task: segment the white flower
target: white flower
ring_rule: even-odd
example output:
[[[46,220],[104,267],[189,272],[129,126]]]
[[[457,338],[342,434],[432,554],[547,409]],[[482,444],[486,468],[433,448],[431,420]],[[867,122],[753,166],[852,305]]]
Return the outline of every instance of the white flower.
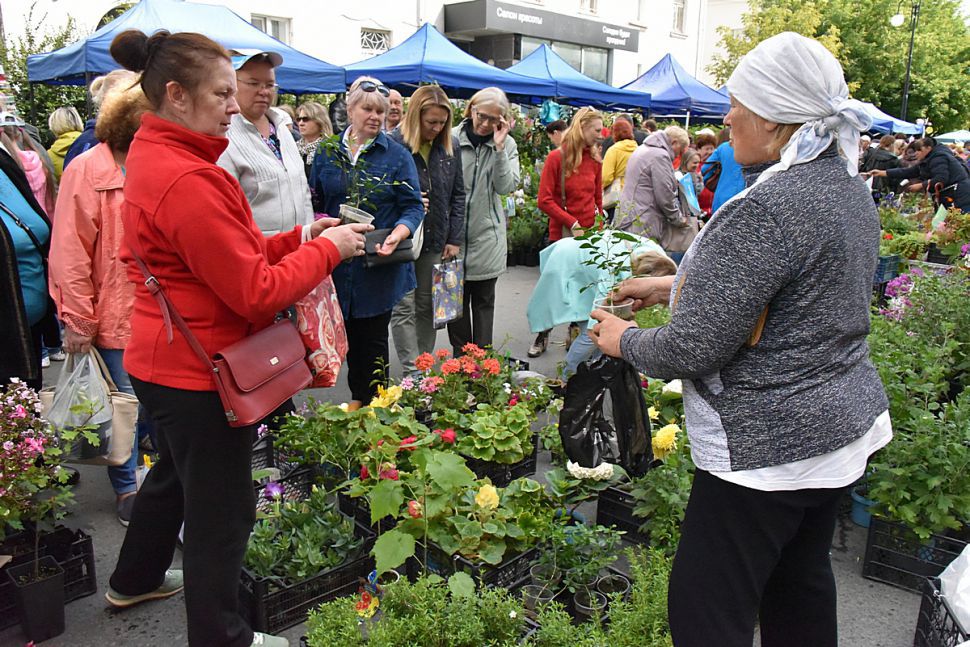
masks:
[[[608,463],[603,463],[593,468],[585,468],[574,462],[567,461],[567,470],[572,477],[579,479],[590,479],[599,481],[612,479],[614,471],[613,465]]]
[[[16,377],[11,377],[10,380],[10,382],[16,384],[21,382],[20,378]]]
[[[517,618],[517,614],[515,610],[511,610],[509,613],[509,617],[510,619],[514,619]]]
[[[677,379],[664,385],[662,392],[663,394],[672,395],[682,395],[682,384],[681,380]]]

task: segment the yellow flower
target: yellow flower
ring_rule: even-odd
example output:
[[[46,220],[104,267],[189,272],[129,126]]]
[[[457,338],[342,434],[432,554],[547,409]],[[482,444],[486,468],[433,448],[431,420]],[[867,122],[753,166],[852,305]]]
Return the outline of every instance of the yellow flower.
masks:
[[[497,489],[492,485],[486,484],[481,487],[475,498],[475,503],[480,507],[486,509],[493,510],[497,508],[499,504],[499,499]]]
[[[677,424],[668,424],[657,431],[652,440],[652,447],[655,458],[662,459],[677,449],[678,434],[682,431]]]
[[[660,413],[655,406],[650,406],[648,409],[648,413],[650,420],[659,420]]]
[[[373,408],[388,408],[395,404],[403,395],[403,389],[398,384],[385,389],[382,385],[378,385],[378,395],[373,398],[369,406]]]

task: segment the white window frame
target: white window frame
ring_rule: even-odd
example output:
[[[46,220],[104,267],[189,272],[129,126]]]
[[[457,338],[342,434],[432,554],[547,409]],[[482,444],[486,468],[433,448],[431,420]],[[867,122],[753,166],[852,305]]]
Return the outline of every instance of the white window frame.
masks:
[[[687,0],[672,0],[671,6],[673,11],[672,18],[672,34],[683,36],[687,35]]]
[[[387,30],[367,28],[362,27],[360,30],[361,42],[361,49],[364,54],[373,55],[382,53],[388,51],[391,47],[391,32]],[[365,43],[369,42],[364,36],[371,33],[375,36],[382,36],[384,40],[384,44],[383,48],[378,46],[369,46]]]
[[[259,14],[252,14],[250,23],[267,34],[286,44],[290,44],[292,35],[291,22],[291,18]]]
[[[598,0],[580,0],[580,12],[588,14],[595,15],[598,13]]]

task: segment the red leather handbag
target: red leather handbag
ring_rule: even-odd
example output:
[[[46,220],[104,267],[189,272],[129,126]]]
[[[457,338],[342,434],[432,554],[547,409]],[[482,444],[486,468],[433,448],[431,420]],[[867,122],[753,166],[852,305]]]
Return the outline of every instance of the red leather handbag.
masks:
[[[246,427],[260,422],[296,393],[310,385],[312,378],[307,362],[303,341],[294,324],[288,319],[284,319],[223,349],[210,358],[173,305],[169,302],[160,285],[138,254],[133,251],[133,255],[146,279],[145,285],[159,304],[167,330],[169,344],[173,339],[172,326],[173,321],[198,356],[210,369],[230,427]]]

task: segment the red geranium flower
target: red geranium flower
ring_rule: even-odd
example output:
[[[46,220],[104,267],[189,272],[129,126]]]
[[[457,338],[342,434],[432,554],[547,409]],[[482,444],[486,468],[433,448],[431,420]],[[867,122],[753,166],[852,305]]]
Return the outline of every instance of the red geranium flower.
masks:
[[[442,361],[446,359],[451,355],[447,349],[439,349],[435,352],[435,356]]]
[[[399,471],[394,468],[391,468],[380,471],[380,479],[393,480],[399,480]]]
[[[483,361],[483,367],[485,371],[492,375],[497,375],[501,369],[500,364],[498,360],[494,358],[488,358]]]
[[[456,434],[453,428],[448,428],[444,430],[436,429],[433,433],[439,436],[443,442],[450,444],[454,444],[456,441]]]
[[[431,369],[435,363],[434,357],[429,353],[423,353],[415,359],[415,366],[419,371],[425,372]]]
[[[447,360],[442,363],[441,370],[443,374],[448,375],[460,372],[462,368],[461,362],[458,360],[453,358]]]
[[[462,350],[465,354],[480,360],[486,356],[486,351],[485,351],[474,343],[469,342],[462,347]]]

